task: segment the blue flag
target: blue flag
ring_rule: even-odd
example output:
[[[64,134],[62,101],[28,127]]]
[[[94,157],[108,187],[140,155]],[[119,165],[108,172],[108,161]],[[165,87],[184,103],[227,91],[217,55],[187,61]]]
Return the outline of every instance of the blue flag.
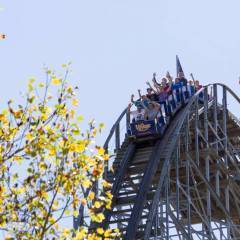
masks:
[[[184,71],[183,70],[179,59],[177,55],[176,56],[176,62],[177,76],[178,76],[180,72],[182,72],[184,76]]]

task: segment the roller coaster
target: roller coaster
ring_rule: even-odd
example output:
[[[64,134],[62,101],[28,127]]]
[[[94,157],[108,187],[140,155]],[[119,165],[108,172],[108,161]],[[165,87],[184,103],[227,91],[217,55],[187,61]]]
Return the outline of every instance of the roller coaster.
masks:
[[[229,88],[225,84],[216,83],[205,86],[193,95],[185,106],[178,111],[160,138],[144,138],[138,142],[127,135],[121,136],[121,128],[130,125],[130,118],[126,108],[120,115],[111,130],[104,145],[106,151],[110,150],[110,144],[115,150],[115,154],[105,167],[105,178],[112,183],[113,204],[111,210],[105,212],[105,220],[101,226],[113,228],[118,227],[126,240],[143,239],[212,239],[216,240],[229,239],[240,239],[240,122],[228,109],[228,99],[240,106],[240,98]],[[212,98],[208,98],[211,91]],[[114,173],[109,169],[114,168]]]

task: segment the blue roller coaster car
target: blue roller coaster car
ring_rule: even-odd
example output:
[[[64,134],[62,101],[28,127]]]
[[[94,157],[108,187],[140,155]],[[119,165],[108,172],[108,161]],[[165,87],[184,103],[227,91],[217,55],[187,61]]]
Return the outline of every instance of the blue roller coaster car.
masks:
[[[162,117],[161,122],[159,119],[151,120],[143,120],[135,122],[132,122],[128,131],[128,135],[130,138],[139,139],[154,138],[160,138],[164,133],[167,127],[171,124],[171,120],[175,117],[176,113],[186,105],[189,101],[192,96],[192,95],[185,97],[182,95],[179,101],[171,111],[171,117]],[[199,103],[203,105],[203,97],[201,94],[199,97]]]
[[[156,120],[142,120],[140,121],[134,122],[130,124],[129,135],[129,136],[137,138],[150,136],[155,137],[160,137],[163,133],[167,124],[162,125]]]

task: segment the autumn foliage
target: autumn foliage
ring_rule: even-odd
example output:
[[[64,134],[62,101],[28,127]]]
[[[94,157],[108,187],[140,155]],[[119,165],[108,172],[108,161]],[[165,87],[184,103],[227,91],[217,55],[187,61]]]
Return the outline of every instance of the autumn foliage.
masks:
[[[69,65],[63,65],[64,71],[64,77],[59,76],[45,68],[46,76],[45,82],[29,79],[28,90],[25,96],[24,104],[16,104],[12,99],[8,103],[6,108],[0,112],[0,231],[4,232],[7,239],[90,239],[94,240],[109,239],[120,239],[118,230],[105,229],[99,228],[89,233],[89,222],[102,222],[104,218],[104,209],[110,209],[112,196],[110,191],[111,185],[102,179],[104,163],[109,157],[101,146],[95,146],[95,136],[103,129],[103,123],[96,127],[91,120],[88,128],[84,133],[80,128],[83,117],[77,115],[78,100],[75,93],[77,89],[67,84],[68,70]],[[63,221],[72,223],[72,216],[78,217],[78,210],[80,206],[84,207],[86,213],[89,217],[89,221],[84,221],[76,232],[72,227],[66,227]],[[96,183],[98,183],[99,189],[96,193]]]

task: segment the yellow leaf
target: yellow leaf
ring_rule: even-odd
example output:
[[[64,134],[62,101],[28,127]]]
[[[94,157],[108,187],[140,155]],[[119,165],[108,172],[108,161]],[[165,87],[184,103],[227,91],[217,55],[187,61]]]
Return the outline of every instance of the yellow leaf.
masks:
[[[77,120],[80,122],[82,122],[84,118],[83,119],[83,115],[82,117],[81,115],[77,117]]]
[[[93,184],[90,182],[91,181],[87,179],[82,182],[82,186],[86,188],[88,188]]]
[[[18,189],[18,194],[21,194],[25,192],[27,190],[23,187],[22,187]]]
[[[105,193],[108,198],[111,199],[113,198],[113,196],[110,191],[108,191]]]
[[[62,233],[64,237],[69,237],[70,232],[71,233],[69,229],[65,228],[64,227],[63,233]]]
[[[103,180],[102,184],[104,188],[110,188],[111,186],[111,184],[104,180]]]
[[[39,86],[41,88],[45,86],[44,83],[39,83],[38,87]]]
[[[73,213],[73,216],[76,217],[77,217],[79,213],[76,209]]]
[[[82,197],[81,202],[84,206],[87,204],[87,200],[84,198],[83,199]]]
[[[104,155],[105,151],[103,148],[99,148],[98,151],[99,156],[100,155]]]
[[[56,221],[54,217],[50,217],[49,220],[50,223],[52,224]]]
[[[88,199],[92,201],[94,199],[95,195],[95,193],[94,192],[90,192],[89,197],[88,195]]]
[[[104,214],[102,213],[97,214],[96,216],[99,221],[97,222],[102,222],[105,218]]]
[[[87,234],[86,229],[82,228],[77,232],[76,236],[77,237],[73,239],[80,240],[84,240],[86,236],[86,232]]]
[[[35,82],[35,78],[30,78],[29,80],[29,84],[30,82],[31,84]]]
[[[31,133],[27,133],[26,135],[26,139],[30,141],[33,139],[33,135]]]
[[[102,228],[97,228],[97,232],[99,235],[103,235],[104,233],[104,229]]]
[[[52,81],[51,81],[53,85],[59,85],[61,83],[61,79],[57,78],[52,78]]]
[[[101,202],[97,201],[94,203],[94,207],[98,209],[99,208],[102,206]]]
[[[75,151],[79,153],[82,153],[85,149],[85,145],[83,144],[76,144]]]
[[[109,160],[109,154],[104,154],[104,160],[107,161]]]
[[[112,230],[110,229],[108,230],[106,230],[104,234],[104,237],[110,237],[111,235]]]
[[[74,106],[78,106],[78,100],[74,98],[72,101],[72,105]]]
[[[39,167],[41,170],[46,170],[47,168],[46,164],[44,162],[40,162]]]
[[[71,213],[70,210],[66,210],[65,213],[68,217]]]

